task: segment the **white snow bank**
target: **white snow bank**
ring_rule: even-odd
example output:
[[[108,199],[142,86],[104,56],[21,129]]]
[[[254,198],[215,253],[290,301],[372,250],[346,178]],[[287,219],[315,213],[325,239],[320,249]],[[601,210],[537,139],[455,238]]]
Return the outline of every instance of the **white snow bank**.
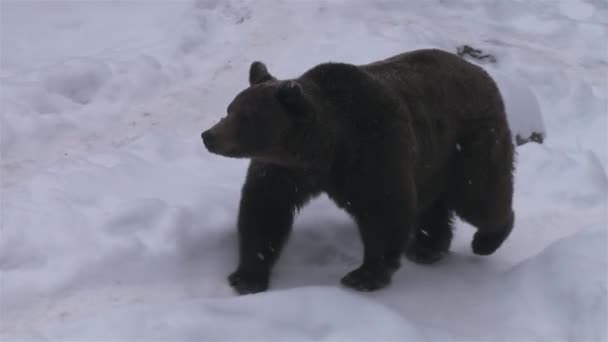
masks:
[[[522,139],[527,139],[534,133],[540,134],[545,138],[547,134],[540,106],[535,95],[531,89],[525,85],[524,80],[511,77],[497,71],[488,70],[490,74],[496,82],[501,92],[505,106],[508,122],[513,136],[514,142],[518,134]]]
[[[595,228],[561,239],[530,259],[503,273],[483,278],[479,273],[472,279],[453,279],[447,283],[434,284],[427,279],[425,285],[432,287],[421,293],[414,288],[404,288],[392,293],[362,294],[339,288],[314,286],[284,290],[275,290],[257,295],[220,299],[191,298],[151,304],[137,302],[117,303],[107,310],[96,310],[72,319],[64,312],[64,318],[29,334],[32,340],[60,341],[98,339],[117,341],[149,340],[278,341],[283,340],[330,341],[343,340],[356,341],[379,340],[476,340],[531,339],[602,341],[607,337],[605,328],[607,291],[606,284],[606,230]],[[449,305],[449,301],[463,304],[456,307]],[[426,305],[429,309],[417,311]]]
[[[407,315],[416,327],[427,326],[422,332],[431,333],[435,329],[442,331],[453,340],[459,341],[478,340],[496,341],[545,339],[555,341],[577,340],[584,341],[603,341],[608,337],[605,326],[607,293],[606,228],[602,225],[589,227],[555,242],[537,254],[525,259],[515,266],[496,273],[496,260],[467,256],[454,251],[451,256],[429,270],[414,267],[398,277],[398,283],[403,282],[399,290],[392,293],[376,293],[379,299],[393,309]],[[527,230],[526,234],[533,234],[531,226],[517,225],[518,231]]]
[[[606,248],[607,235],[606,228],[601,226],[592,230],[584,231],[573,236],[561,239],[546,249],[536,257],[521,264],[508,273],[501,285],[511,306],[523,306],[518,309],[525,311],[528,317],[515,315],[509,323],[513,328],[525,326],[531,317],[542,319],[543,324],[536,323],[534,328],[536,336],[551,340],[586,341],[605,341],[608,337],[606,323],[608,318],[607,311],[608,290],[606,281],[608,273],[608,256]]]
[[[49,341],[61,341],[91,339],[118,341],[162,340],[185,341],[360,341],[378,340],[393,341],[399,340],[418,341],[424,340],[418,329],[398,314],[374,300],[347,290],[328,287],[309,287],[220,300],[194,299],[157,305],[136,304],[120,307],[110,311],[97,313],[93,316],[57,325],[39,334]]]

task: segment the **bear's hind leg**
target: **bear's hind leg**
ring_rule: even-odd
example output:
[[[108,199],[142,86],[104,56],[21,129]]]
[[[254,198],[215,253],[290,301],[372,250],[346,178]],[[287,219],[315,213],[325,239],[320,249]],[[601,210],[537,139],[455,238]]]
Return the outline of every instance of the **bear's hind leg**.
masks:
[[[452,225],[453,213],[443,200],[440,200],[421,214],[418,220],[411,242],[406,251],[406,255],[408,259],[416,263],[423,264],[431,264],[440,260],[448,252],[452,239]]]
[[[514,148],[506,122],[500,120],[490,121],[483,123],[478,123],[474,130],[469,132],[460,143],[460,148],[454,162],[454,168],[449,197],[449,204],[461,218],[474,226],[478,229],[472,242],[473,253],[480,255],[489,255],[498,249],[510,234],[514,223],[514,213],[512,208],[513,182]]]
[[[475,233],[472,243],[472,249],[475,254],[482,255],[489,255],[498,249],[510,234],[514,223],[514,214],[512,210],[511,213],[506,220],[504,220],[502,224],[498,223],[494,226],[482,227]]]

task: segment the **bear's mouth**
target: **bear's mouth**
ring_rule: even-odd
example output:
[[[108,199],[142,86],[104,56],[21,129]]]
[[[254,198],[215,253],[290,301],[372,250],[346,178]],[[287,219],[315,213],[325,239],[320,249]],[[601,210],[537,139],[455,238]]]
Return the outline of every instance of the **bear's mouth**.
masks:
[[[216,153],[218,154],[225,157],[236,158],[246,157],[242,155],[237,151],[233,149],[225,151]]]
[[[217,148],[208,149],[211,153],[225,157],[234,158],[244,158],[248,157],[246,154],[233,147],[223,148],[219,148],[215,147]]]
[[[209,131],[207,131],[202,134],[203,143],[206,149],[211,153],[216,154],[221,156],[237,158],[242,156],[242,153],[233,145],[224,143],[220,140],[214,134]]]

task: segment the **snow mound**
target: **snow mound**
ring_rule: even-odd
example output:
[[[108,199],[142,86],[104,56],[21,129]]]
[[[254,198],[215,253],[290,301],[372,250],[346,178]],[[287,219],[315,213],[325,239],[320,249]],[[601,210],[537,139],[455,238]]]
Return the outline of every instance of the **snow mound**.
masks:
[[[333,286],[313,286],[271,291],[256,295],[213,299],[196,297],[150,302],[117,302],[111,307],[101,307],[73,317],[69,311],[64,312],[63,319],[54,321],[28,336],[33,340],[55,341],[96,339],[118,341],[162,339],[162,340],[269,341],[292,340],[296,341],[441,340],[464,340],[471,339],[496,340],[506,336],[515,339],[540,338],[554,340],[603,341],[607,337],[604,323],[607,318],[606,303],[608,292],[606,285],[606,229],[598,228],[578,233],[559,240],[535,256],[492,278],[456,279],[434,286],[427,281],[431,288],[420,292],[415,289],[399,289],[404,293],[363,294]],[[459,295],[467,307],[451,307],[437,308],[437,300],[468,288]],[[434,309],[434,319],[422,320],[427,314],[424,309],[414,316],[409,310],[430,304]],[[89,302],[78,305],[97,306],[88,294]],[[476,329],[468,324],[480,325],[491,330]],[[400,297],[409,298],[410,308]],[[450,324],[437,325],[442,320],[449,320]],[[454,308],[463,316],[454,315]],[[444,292],[449,288],[453,293]]]
[[[608,318],[606,304],[608,300],[607,275],[608,266],[606,244],[608,236],[605,227],[579,233],[555,242],[534,258],[519,265],[506,275],[502,286],[507,296],[513,298],[515,302],[526,303],[530,311],[527,315],[541,317],[544,324],[537,326],[537,334],[549,340],[590,341],[605,341],[608,336],[605,324]],[[520,324],[520,318],[513,318],[514,327]],[[513,293],[524,294],[518,299],[514,299]],[[540,306],[544,308],[541,313],[537,310]]]
[[[496,82],[501,92],[505,106],[508,122],[512,132],[514,141],[516,142],[521,139],[528,140],[535,133],[541,135],[543,140],[547,134],[539,103],[534,93],[529,87],[525,85],[523,80],[509,77],[502,73],[497,71],[488,70]]]
[[[403,340],[418,341],[424,339],[418,329],[398,314],[364,295],[329,287],[307,287],[258,295],[219,300],[198,299],[158,305],[135,304],[100,313],[86,319],[75,320],[52,328],[42,334],[47,341],[79,340],[93,338],[102,340],[121,341],[155,340],[216,341],[336,341]]]

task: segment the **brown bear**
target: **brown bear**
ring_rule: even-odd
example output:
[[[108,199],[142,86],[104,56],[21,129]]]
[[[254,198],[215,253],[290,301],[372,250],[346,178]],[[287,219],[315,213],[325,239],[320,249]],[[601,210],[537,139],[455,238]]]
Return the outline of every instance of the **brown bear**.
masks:
[[[385,60],[358,66],[340,63],[325,63],[312,68],[296,79],[277,80],[260,61],[252,63],[249,74],[249,87],[237,95],[227,108],[227,116],[202,134],[203,143],[210,152],[228,157],[251,159],[241,196],[238,223],[240,254],[238,269],[228,277],[230,285],[240,294],[260,292],[268,288],[271,269],[289,235],[296,212],[315,196],[323,192],[351,215],[356,223],[364,246],[362,265],[345,276],[341,281],[346,286],[365,291],[380,289],[389,284],[393,273],[399,268],[402,253],[416,263],[433,263],[447,253],[452,237],[452,217],[456,214],[477,228],[472,244],[473,253],[484,255],[492,254],[510,234],[514,221],[512,208],[514,149],[501,95],[495,83],[483,69],[451,53],[434,49],[425,49],[404,53]]]

